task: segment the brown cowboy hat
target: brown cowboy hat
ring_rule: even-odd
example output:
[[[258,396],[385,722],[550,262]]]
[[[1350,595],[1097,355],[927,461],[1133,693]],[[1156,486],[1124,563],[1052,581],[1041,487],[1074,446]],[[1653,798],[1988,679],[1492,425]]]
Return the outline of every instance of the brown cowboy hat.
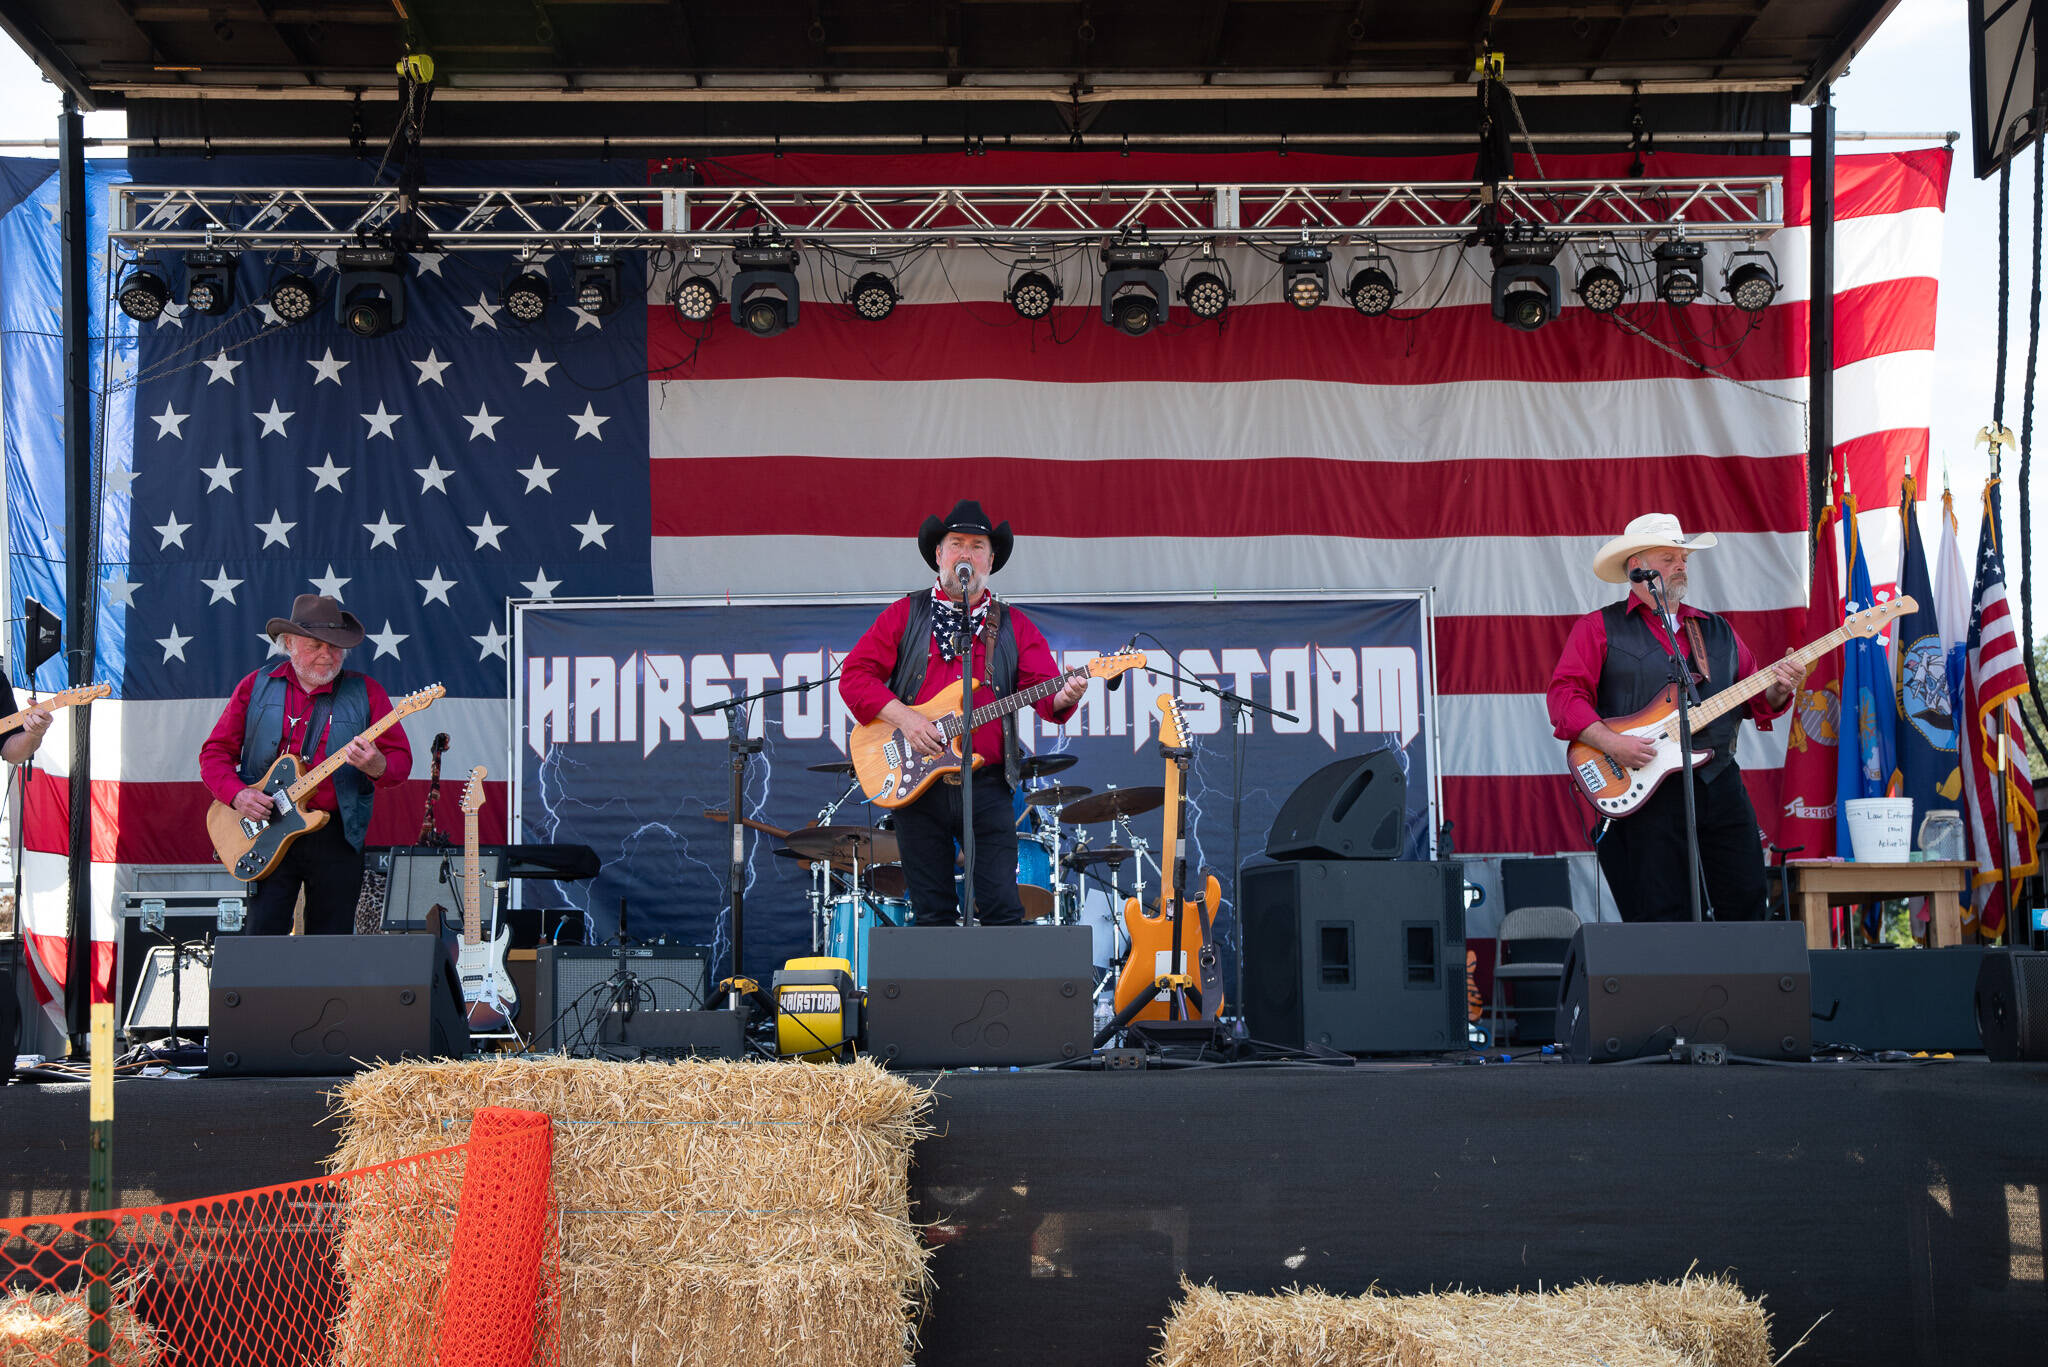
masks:
[[[919,547],[927,564],[937,571],[936,549],[945,535],[954,532],[983,535],[989,538],[992,550],[991,574],[1001,570],[1010,556],[1014,538],[1008,521],[994,526],[977,501],[960,500],[944,519],[928,515],[918,534]]]
[[[273,641],[282,633],[298,634],[346,649],[359,645],[365,638],[364,625],[352,614],[343,609],[334,597],[312,594],[302,594],[295,597],[289,618],[272,618],[267,622],[266,631]]]

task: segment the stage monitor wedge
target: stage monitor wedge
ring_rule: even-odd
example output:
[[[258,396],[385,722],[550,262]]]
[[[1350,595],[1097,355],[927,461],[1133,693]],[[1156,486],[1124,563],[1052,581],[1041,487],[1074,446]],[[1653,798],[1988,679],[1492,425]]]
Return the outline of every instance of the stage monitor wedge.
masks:
[[[1406,781],[1399,751],[1384,749],[1364,755],[1345,758],[1320,768],[1302,781],[1281,807],[1269,832],[1265,853],[1272,859],[1398,859],[1403,851],[1406,805]]]
[[[1804,926],[1796,922],[1687,923],[1588,923],[1581,926],[1566,953],[1556,1035],[1575,1062],[1614,1062],[1668,1053],[1678,1042],[1722,1046],[1728,1055],[1805,1062],[1812,1054],[1811,981]]]
[[[418,935],[246,936],[225,937],[215,945],[209,997],[208,1073],[245,1077],[342,1076],[374,1064],[408,1058],[460,1057],[469,1051],[470,1040],[454,968],[438,938]]]
[[[901,1068],[1030,1065],[1088,1057],[1092,1050],[1092,932],[1088,926],[876,927],[870,934],[866,1054],[890,1066]]]

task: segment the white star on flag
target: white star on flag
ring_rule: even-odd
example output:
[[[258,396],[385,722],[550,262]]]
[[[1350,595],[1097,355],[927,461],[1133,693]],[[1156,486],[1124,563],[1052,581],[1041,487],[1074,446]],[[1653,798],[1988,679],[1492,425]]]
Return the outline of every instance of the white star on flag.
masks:
[[[345,601],[342,588],[352,580],[348,577],[337,576],[330,562],[326,568],[324,576],[312,578],[308,581],[319,594],[332,598],[339,602]]]
[[[234,370],[245,363],[240,360],[229,359],[223,351],[212,357],[203,359],[202,364],[209,370],[208,387],[217,381],[226,380],[231,386],[235,384]]]
[[[414,581],[426,592],[422,607],[437,601],[451,606],[446,592],[460,581],[443,579],[440,568],[437,564],[430,579],[421,579]]]
[[[166,304],[157,317],[156,322],[159,330],[166,326],[175,326],[183,330],[183,316],[186,310],[184,305],[173,302]]]
[[[388,412],[384,403],[380,400],[376,413],[359,415],[369,424],[369,431],[365,441],[381,435],[395,441],[395,436],[392,429],[394,425],[403,415]]]
[[[352,362],[335,358],[329,346],[321,359],[305,361],[316,370],[315,386],[324,381],[330,381],[340,388],[340,371]]]
[[[488,628],[485,634],[471,636],[480,646],[479,661],[483,660],[495,655],[501,658],[507,658],[506,646],[510,638],[502,633],[494,621]]]
[[[471,330],[484,325],[496,330],[495,314],[502,306],[491,303],[487,295],[480,292],[477,304],[462,306],[472,319]]]
[[[479,412],[474,415],[462,415],[471,427],[470,439],[473,441],[479,437],[495,440],[495,425],[503,420],[502,415],[494,416],[489,414],[487,405],[480,404]]]
[[[480,551],[487,541],[494,549],[503,550],[498,539],[506,527],[494,523],[488,511],[481,523],[467,527],[476,537],[475,549]]]
[[[528,494],[537,491],[552,493],[550,480],[552,475],[559,472],[558,468],[545,467],[536,453],[532,466],[526,469],[515,471],[526,479],[527,486],[524,492]]]
[[[342,476],[348,473],[354,467],[344,467],[335,465],[331,453],[327,453],[323,465],[306,467],[316,478],[315,493],[324,488],[331,488],[338,493],[343,492],[340,480]]]
[[[263,549],[275,544],[289,548],[288,534],[298,523],[282,521],[280,511],[274,507],[272,516],[268,523],[254,523],[256,529],[264,533]]]
[[[217,457],[216,466],[201,470],[209,482],[207,492],[224,491],[233,494],[233,478],[241,472],[241,468],[227,465],[224,454]]]
[[[544,567],[537,567],[536,578],[523,582],[523,586],[527,591],[527,596],[538,599],[552,598],[553,591],[562,581],[549,579],[545,573]]]
[[[430,382],[446,388],[445,382],[442,377],[444,372],[451,367],[452,362],[438,360],[434,350],[430,349],[427,357],[423,360],[409,362],[420,370],[420,376],[416,384],[423,385]]]
[[[594,327],[602,331],[602,320],[596,313],[584,309],[579,306],[571,305],[569,310],[576,316],[577,322],[575,331],[579,332],[586,326]]]
[[[160,549],[166,549],[173,545],[183,549],[182,534],[193,525],[179,522],[175,512],[171,512],[166,522],[153,528],[161,535]]]
[[[579,549],[595,544],[601,548],[608,549],[605,540],[605,534],[611,530],[614,524],[599,524],[592,509],[585,524],[571,524],[571,528],[581,534],[582,538]]]
[[[176,437],[182,440],[182,424],[191,415],[176,413],[168,400],[163,414],[154,416],[151,420],[157,423],[159,427],[158,440],[163,439],[166,435]]]
[[[127,497],[131,495],[133,483],[137,476],[132,468],[116,467],[107,470],[105,476],[108,485],[118,496]]]
[[[556,367],[557,363],[542,360],[540,353],[536,347],[531,361],[514,363],[524,376],[521,388],[538,382],[545,387],[551,387],[547,372]]]
[[[295,411],[281,411],[277,402],[274,398],[268,412],[258,412],[253,414],[263,425],[263,429],[259,434],[259,439],[273,434],[286,437],[285,423],[288,419],[295,415]]]
[[[266,300],[257,302],[255,306],[265,326],[269,328],[279,328],[283,326],[282,319]]]
[[[576,440],[588,435],[602,441],[600,429],[603,423],[609,421],[609,416],[596,415],[592,404],[587,401],[584,413],[580,415],[570,414],[569,418],[577,427]]]
[[[168,637],[156,638],[156,642],[164,651],[162,663],[167,663],[174,657],[182,662],[186,660],[183,647],[195,638],[189,635],[181,635],[175,623],[172,623]]]
[[[104,592],[109,601],[125,608],[134,608],[133,596],[136,589],[142,586],[140,582],[127,579],[125,575],[117,570],[113,576],[107,580],[104,586]]]
[[[422,494],[431,489],[447,494],[446,481],[453,472],[438,466],[438,457],[430,457],[429,466],[416,468],[414,472],[422,479]]]
[[[395,659],[401,658],[398,647],[402,641],[409,638],[409,634],[395,632],[388,617],[383,630],[378,633],[369,633],[367,638],[377,646],[372,659],[380,658],[388,653]]]
[[[440,268],[446,253],[434,252],[420,252],[413,254],[412,258],[418,275],[432,274],[440,278],[441,274]]]
[[[210,604],[226,601],[231,605],[235,605],[234,589],[241,585],[245,580],[228,577],[223,564],[214,579],[203,579],[199,581],[211,591]]]
[[[391,522],[387,510],[382,510],[377,524],[363,524],[365,530],[370,532],[373,538],[371,550],[382,544],[396,550],[395,533],[406,525]]]

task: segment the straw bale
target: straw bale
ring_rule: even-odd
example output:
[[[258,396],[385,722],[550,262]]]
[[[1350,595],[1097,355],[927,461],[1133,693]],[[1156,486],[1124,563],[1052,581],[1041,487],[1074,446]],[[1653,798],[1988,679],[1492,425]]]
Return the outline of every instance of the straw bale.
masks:
[[[1466,1367],[1509,1360],[1530,1367],[1576,1367],[1593,1360],[1615,1367],[1770,1367],[1768,1316],[1729,1279],[1689,1276],[1678,1282],[1623,1286],[1589,1283],[1553,1291],[1492,1294],[1449,1292],[1397,1297],[1374,1290],[1358,1297],[1337,1297],[1309,1288],[1269,1296],[1229,1293],[1183,1283],[1183,1299],[1169,1318],[1157,1362],[1163,1367],[1328,1367],[1343,1363],[1374,1367]]]
[[[87,1344],[90,1320],[85,1291],[32,1293],[18,1288],[0,1297],[0,1367],[83,1367],[91,1359]],[[117,1367],[154,1367],[167,1351],[155,1328],[135,1315],[133,1308],[135,1282],[115,1283],[109,1309],[110,1342],[106,1361]]]

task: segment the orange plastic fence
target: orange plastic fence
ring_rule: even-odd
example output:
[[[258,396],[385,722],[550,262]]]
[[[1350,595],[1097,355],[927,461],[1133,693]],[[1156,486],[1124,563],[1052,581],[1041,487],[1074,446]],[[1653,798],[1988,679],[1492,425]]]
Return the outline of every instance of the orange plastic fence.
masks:
[[[104,1362],[119,1367],[389,1367],[398,1363],[465,1367],[557,1367],[559,1360],[559,1269],[550,1186],[551,1128],[545,1115],[486,1109],[463,1145],[356,1171],[171,1205],[0,1221],[0,1367],[71,1367]],[[105,1271],[105,1293],[95,1291],[97,1269]]]

